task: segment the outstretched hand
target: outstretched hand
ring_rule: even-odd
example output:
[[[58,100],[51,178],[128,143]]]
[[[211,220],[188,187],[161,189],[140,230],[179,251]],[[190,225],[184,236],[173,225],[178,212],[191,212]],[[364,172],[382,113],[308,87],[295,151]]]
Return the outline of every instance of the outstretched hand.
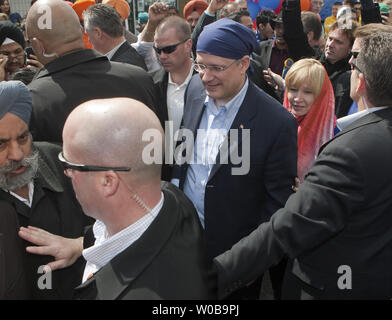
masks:
[[[218,10],[222,9],[228,2],[228,0],[212,0],[209,4],[208,9],[207,7],[206,11],[211,14],[215,14]]]
[[[6,77],[5,65],[6,65],[8,61],[8,57],[4,55],[0,55],[0,81],[4,81]]]
[[[264,78],[270,86],[272,86],[275,90],[282,91],[283,91],[284,87],[284,79],[279,75],[273,72],[272,72],[270,68],[268,68],[268,70],[263,70]]]
[[[55,260],[47,264],[44,268],[44,272],[53,271],[57,269],[65,268],[71,265],[81,256],[83,248],[83,237],[75,239],[66,238],[52,234],[42,229],[36,227],[28,226],[27,228],[21,227],[18,233],[21,238],[38,246],[27,246],[26,251],[33,254],[54,256]]]

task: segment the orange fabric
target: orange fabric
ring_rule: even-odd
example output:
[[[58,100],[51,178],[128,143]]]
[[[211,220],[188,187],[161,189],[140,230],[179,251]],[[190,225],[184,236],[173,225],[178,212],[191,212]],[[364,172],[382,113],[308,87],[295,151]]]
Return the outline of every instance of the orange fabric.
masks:
[[[333,137],[334,127],[336,118],[335,115],[335,102],[333,88],[326,72],[325,73],[324,81],[320,93],[307,114],[301,117],[296,116],[298,123],[298,176],[301,182],[303,181],[305,176],[308,172],[317,156],[319,149],[322,145]],[[284,97],[284,106],[290,111],[289,103],[286,90]]]
[[[79,18],[80,21],[83,21],[82,14],[88,7],[95,4],[95,1],[93,0],[77,0],[72,6],[72,7],[77,14]]]
[[[87,35],[84,31],[83,33],[83,39],[84,45],[86,49],[92,49],[93,47],[91,43],[90,43]]]
[[[206,1],[202,0],[190,0],[185,6],[183,10],[183,15],[186,21],[191,13],[192,14],[193,11],[197,11],[199,14],[201,16],[203,12],[207,9],[208,5],[208,4]]]
[[[117,12],[118,12],[122,19],[122,20],[126,20],[128,17],[130,13],[130,7],[128,3],[124,0],[103,0],[102,3],[102,4],[106,4],[110,5],[115,8]]]

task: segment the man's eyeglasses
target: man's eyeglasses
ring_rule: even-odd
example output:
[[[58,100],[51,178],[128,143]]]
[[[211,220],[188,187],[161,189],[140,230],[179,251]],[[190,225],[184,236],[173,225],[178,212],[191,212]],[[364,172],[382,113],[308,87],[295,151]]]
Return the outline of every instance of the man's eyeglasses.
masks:
[[[200,72],[204,72],[208,69],[213,72],[222,72],[226,70],[239,60],[235,60],[230,64],[226,66],[217,66],[211,65],[213,66],[208,66],[203,64],[195,63],[194,66],[195,71]]]
[[[186,39],[176,44],[171,45],[163,47],[156,47],[154,44],[153,47],[157,54],[161,54],[161,52],[165,53],[166,54],[170,54],[174,52],[177,48],[177,46],[185,42],[190,39]]]
[[[60,152],[58,156],[58,158],[63,166],[64,170],[68,170],[68,169],[85,172],[104,171],[130,171],[131,169],[132,168],[126,167],[106,167],[90,165],[78,164],[72,163],[66,160],[64,157],[62,152]]]

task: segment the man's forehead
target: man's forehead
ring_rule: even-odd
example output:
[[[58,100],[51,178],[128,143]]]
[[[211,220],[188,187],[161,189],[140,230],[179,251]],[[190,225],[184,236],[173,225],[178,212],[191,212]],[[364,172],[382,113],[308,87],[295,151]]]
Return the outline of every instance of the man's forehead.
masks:
[[[5,139],[3,138],[8,138],[13,136],[17,136],[24,133],[24,132],[28,131],[28,126],[24,120],[23,120],[17,116],[11,113],[7,112],[0,120],[0,138]]]
[[[0,51],[11,51],[21,48],[19,49],[23,49],[21,45],[16,42],[12,42],[14,43],[11,43],[3,45],[0,46]]]
[[[196,55],[196,59],[198,62],[202,61],[207,62],[210,64],[216,64],[228,62],[232,61],[233,59],[226,58],[218,56],[200,52],[197,52]]]
[[[337,28],[329,33],[329,38],[338,40],[344,42],[349,41],[349,40],[345,33],[341,29]]]

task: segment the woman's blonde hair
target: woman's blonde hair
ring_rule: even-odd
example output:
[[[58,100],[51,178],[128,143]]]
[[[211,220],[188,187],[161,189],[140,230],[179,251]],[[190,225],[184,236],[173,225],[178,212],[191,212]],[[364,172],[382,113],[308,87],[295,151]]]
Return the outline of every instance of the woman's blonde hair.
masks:
[[[293,64],[288,71],[285,78],[285,84],[286,90],[290,90],[290,88],[298,88],[305,83],[312,92],[316,99],[320,93],[323,85],[325,74],[325,70],[322,64],[318,61],[314,59],[306,58],[298,61]]]

